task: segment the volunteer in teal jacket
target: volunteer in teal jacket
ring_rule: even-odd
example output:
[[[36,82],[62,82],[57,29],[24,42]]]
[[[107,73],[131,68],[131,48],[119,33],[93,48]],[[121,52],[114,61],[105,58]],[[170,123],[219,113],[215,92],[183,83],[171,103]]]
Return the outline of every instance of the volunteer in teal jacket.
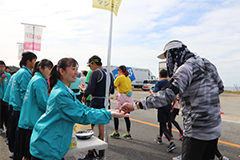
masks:
[[[3,123],[7,129],[8,118],[7,113],[8,113],[7,110],[8,109],[7,105],[3,100],[5,92],[11,76],[9,73],[5,72],[5,68],[6,66],[4,61],[0,60],[0,134],[5,132],[4,131]]]
[[[23,68],[18,69],[20,70],[16,73],[14,80],[13,78],[13,84],[11,89],[10,98],[10,103],[13,107],[13,110],[16,111],[21,111],[21,107],[23,102],[24,96],[26,92],[27,86],[29,82],[32,77],[32,71],[28,68],[25,66],[21,67]]]
[[[9,81],[11,77],[12,76],[8,73],[4,71],[3,70],[3,74],[6,75],[6,76],[2,81],[2,83],[1,80],[0,81],[1,82],[0,84],[0,100],[2,100],[3,99],[6,92],[5,92],[7,88]],[[1,79],[2,79],[1,76],[2,74],[0,74],[0,79]]]
[[[107,124],[111,120],[112,116],[121,117],[125,115],[114,112],[110,112],[104,109],[96,109],[90,108],[82,104],[76,97],[73,93],[70,88],[70,83],[75,82],[78,72],[78,65],[76,61],[72,58],[64,58],[59,60],[58,64],[54,66],[51,72],[50,81],[50,88],[51,92],[47,104],[47,108],[46,112],[42,115],[36,123],[33,130],[30,142],[30,152],[33,157],[31,159],[57,160],[61,160],[64,156],[68,150],[71,142],[73,127],[75,123],[86,124]]]
[[[44,59],[36,63],[35,66],[33,73],[34,75],[30,81],[27,87],[27,89],[23,102],[19,120],[18,125],[19,129],[18,136],[18,140],[16,143],[16,149],[14,155],[15,159],[22,159],[24,156],[24,159],[31,159],[31,155],[29,151],[29,147],[30,139],[32,132],[34,126],[37,121],[46,110],[47,103],[48,97],[48,90],[47,79],[49,79],[50,73],[53,66],[53,64],[50,60]]]
[[[20,115],[18,126],[20,128],[28,129],[32,130],[36,122],[45,111],[48,98],[47,89],[47,82],[43,77],[41,73],[37,72],[36,72],[33,77],[30,81],[28,85],[27,91],[25,95]]]
[[[15,74],[13,74],[10,78],[10,79],[6,88],[5,93],[3,99],[3,101],[9,104],[10,106],[9,101],[10,97],[9,99],[10,95],[10,92],[12,84]]]
[[[9,132],[9,151],[10,151],[9,155],[11,158],[14,154],[15,146],[17,139],[16,134],[18,123],[19,118],[22,105],[27,86],[29,82],[32,77],[32,72],[30,71],[34,68],[36,61],[37,57],[34,53],[27,51],[22,53],[22,58],[20,62],[20,66],[22,66],[15,74],[12,80],[12,84],[10,92],[9,103],[13,108],[13,111],[10,118],[10,124],[11,126]]]

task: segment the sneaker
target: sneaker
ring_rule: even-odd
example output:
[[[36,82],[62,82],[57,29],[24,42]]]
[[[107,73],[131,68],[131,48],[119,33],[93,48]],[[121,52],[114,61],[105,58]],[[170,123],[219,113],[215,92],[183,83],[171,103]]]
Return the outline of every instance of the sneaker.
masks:
[[[183,130],[182,133],[179,133],[179,140],[183,140]]]
[[[89,150],[88,154],[85,154],[87,155],[83,158],[79,158],[78,160],[96,160],[96,158],[98,157],[94,156],[94,153],[90,151]]]
[[[177,147],[174,142],[171,142],[166,150],[167,152],[171,152],[177,148]]]
[[[14,157],[14,153],[9,151],[9,158],[13,158]]]
[[[4,133],[4,129],[2,128],[0,128],[0,134],[3,134]]]
[[[181,155],[177,157],[173,157],[172,160],[182,160],[182,159]]]
[[[113,133],[109,135],[109,136],[113,138],[118,139],[120,138],[120,134],[115,132],[113,132]]]
[[[121,136],[123,137],[130,140],[132,139],[131,136],[131,134],[127,133]]]
[[[161,144],[162,144],[162,138],[158,137],[155,139],[155,141],[156,143]]]
[[[223,155],[222,160],[231,160],[225,156],[224,157]]]

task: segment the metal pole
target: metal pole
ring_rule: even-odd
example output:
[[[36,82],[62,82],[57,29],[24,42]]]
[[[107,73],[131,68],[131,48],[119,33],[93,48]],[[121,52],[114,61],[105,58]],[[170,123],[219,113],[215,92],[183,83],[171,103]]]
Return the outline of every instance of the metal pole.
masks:
[[[33,47],[32,52],[34,52],[34,44],[35,32],[35,26],[33,26]]]
[[[27,25],[36,26],[40,27],[44,27],[45,28],[47,26],[33,24],[26,23],[22,23],[20,24]]]
[[[112,33],[112,25],[113,13],[114,12],[110,11],[110,27],[109,32],[108,47],[107,65],[107,70],[106,85],[105,100],[105,108],[108,109],[108,108],[109,100],[108,102],[109,96],[109,92],[110,76],[110,70],[111,54],[111,49]],[[104,130],[104,141],[107,142],[107,125],[105,125]],[[104,154],[104,159],[106,159],[106,153],[107,155],[106,148]]]

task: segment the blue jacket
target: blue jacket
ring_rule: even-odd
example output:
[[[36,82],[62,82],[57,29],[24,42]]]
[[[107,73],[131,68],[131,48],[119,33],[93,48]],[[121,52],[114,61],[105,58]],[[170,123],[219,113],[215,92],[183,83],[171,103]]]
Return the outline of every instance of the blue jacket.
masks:
[[[27,86],[29,82],[32,77],[32,73],[27,67],[23,66],[18,72],[16,72],[12,82],[12,84],[10,92],[9,104],[13,106],[13,110],[16,111],[21,111],[22,104],[25,94],[27,87]]]
[[[75,123],[86,124],[108,124],[111,118],[111,113],[103,109],[95,109],[87,107],[77,100],[73,93],[62,81],[58,80],[57,84],[53,88],[48,99],[46,112],[44,113],[36,123],[33,130],[30,142],[30,153],[35,157],[46,160],[61,160],[68,150],[70,145],[72,135],[73,127]]]
[[[3,74],[7,75],[6,79],[5,77],[4,79],[0,85],[0,99],[1,101],[4,97],[5,91],[6,93],[7,86],[11,77],[12,76],[8,73],[4,71]],[[1,78],[1,74],[0,76]]]
[[[47,88],[48,90],[47,82],[43,77],[41,73],[37,72],[36,72],[30,81],[28,85],[27,89],[23,102],[19,120],[18,125],[19,128],[27,129],[32,130],[34,126],[37,121],[46,110],[47,103],[48,97]]]

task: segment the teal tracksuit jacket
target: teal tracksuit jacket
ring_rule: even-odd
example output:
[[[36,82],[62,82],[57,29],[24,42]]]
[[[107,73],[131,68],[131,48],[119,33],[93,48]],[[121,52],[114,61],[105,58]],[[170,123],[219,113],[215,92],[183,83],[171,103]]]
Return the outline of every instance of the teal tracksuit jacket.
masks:
[[[18,123],[18,127],[20,128],[32,130],[34,126],[37,121],[46,110],[47,103],[48,97],[47,88],[48,90],[47,82],[44,78],[40,72],[36,72],[30,81],[27,87],[27,89],[23,102],[20,114],[19,122]]]
[[[7,86],[11,77],[12,76],[8,73],[4,71],[3,74],[7,75],[6,79],[5,77],[4,79],[0,85],[0,99],[1,101],[4,97],[5,91],[6,93]]]
[[[10,93],[12,85],[12,84],[14,77],[16,74],[13,74],[10,79],[8,83],[7,87],[4,94],[3,101],[9,104],[10,105],[9,101],[10,97]]]
[[[26,67],[24,66],[16,72],[12,82],[11,90],[10,91],[9,104],[13,106],[13,110],[16,111],[21,111],[21,108],[26,91],[27,87],[27,86],[29,82],[32,77],[32,72]]]
[[[46,112],[42,115],[36,123],[33,130],[30,142],[30,153],[35,157],[46,160],[61,160],[64,156],[68,150],[71,142],[73,127],[75,123],[86,124],[107,124],[111,119],[111,113],[103,109],[95,109],[87,107],[77,100],[73,93],[62,81],[58,80],[57,84],[53,88],[48,99]]]

